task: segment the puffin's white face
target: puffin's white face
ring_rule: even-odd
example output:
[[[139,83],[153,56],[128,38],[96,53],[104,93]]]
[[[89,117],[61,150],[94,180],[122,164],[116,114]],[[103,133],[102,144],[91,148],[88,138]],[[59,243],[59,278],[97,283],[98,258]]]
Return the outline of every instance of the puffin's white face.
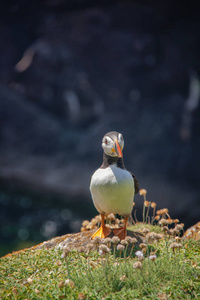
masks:
[[[102,147],[106,155],[107,154],[108,156],[117,157],[122,157],[122,152],[124,145],[124,140],[122,134],[117,132],[108,132],[103,138],[102,143]]]

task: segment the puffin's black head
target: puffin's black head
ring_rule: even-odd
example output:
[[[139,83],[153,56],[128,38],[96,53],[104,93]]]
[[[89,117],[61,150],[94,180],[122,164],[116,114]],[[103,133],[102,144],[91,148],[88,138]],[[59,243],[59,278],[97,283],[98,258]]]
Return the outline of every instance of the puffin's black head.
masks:
[[[102,142],[102,147],[104,151],[105,154],[112,157],[123,157],[122,152],[124,145],[124,140],[122,134],[115,131],[111,131],[104,135]]]

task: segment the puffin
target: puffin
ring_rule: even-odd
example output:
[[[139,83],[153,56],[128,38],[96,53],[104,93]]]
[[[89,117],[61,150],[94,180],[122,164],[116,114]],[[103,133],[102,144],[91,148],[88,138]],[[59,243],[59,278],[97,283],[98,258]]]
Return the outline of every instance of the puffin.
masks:
[[[124,142],[123,135],[116,131],[112,131],[105,134],[102,140],[103,156],[103,162],[99,169],[96,170],[91,177],[90,183],[89,187],[94,205],[101,216],[101,227],[91,236],[92,240],[96,237],[105,238],[111,234],[111,231],[114,236],[118,236],[121,240],[125,238],[127,233],[126,228],[129,216],[131,214],[133,206],[134,196],[139,190],[139,186],[138,181],[133,173],[127,170],[126,169],[124,164],[122,151],[124,147]],[[105,215],[111,213],[121,215],[125,219],[123,227],[114,229],[108,228],[105,224]]]

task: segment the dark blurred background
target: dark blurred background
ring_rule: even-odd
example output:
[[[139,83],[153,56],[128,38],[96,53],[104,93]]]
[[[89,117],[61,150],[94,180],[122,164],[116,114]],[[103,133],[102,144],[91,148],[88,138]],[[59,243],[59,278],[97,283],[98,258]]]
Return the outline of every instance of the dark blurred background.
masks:
[[[200,163],[199,155],[200,151],[200,80],[200,12],[198,8],[198,1],[147,1],[59,0],[33,1],[1,1],[0,10],[0,256],[10,251],[29,246],[58,235],[79,231],[83,219],[89,219],[97,214],[90,197],[88,185],[92,172],[100,166],[102,159],[101,139],[107,131],[116,130],[123,133],[125,141],[124,158],[126,167],[136,175],[142,188],[147,189],[147,200],[156,202],[158,209],[167,207],[172,218],[178,218],[185,223],[187,228],[199,220],[200,208],[200,179],[199,175]],[[137,216],[141,221],[143,197],[135,196]]]

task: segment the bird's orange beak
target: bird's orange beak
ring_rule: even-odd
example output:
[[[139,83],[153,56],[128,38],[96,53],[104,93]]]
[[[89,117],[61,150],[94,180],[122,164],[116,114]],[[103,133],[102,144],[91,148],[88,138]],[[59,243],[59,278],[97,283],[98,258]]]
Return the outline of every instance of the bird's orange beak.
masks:
[[[122,158],[123,157],[121,149],[117,140],[115,140],[114,143],[115,147],[115,151],[117,155],[117,156]]]

